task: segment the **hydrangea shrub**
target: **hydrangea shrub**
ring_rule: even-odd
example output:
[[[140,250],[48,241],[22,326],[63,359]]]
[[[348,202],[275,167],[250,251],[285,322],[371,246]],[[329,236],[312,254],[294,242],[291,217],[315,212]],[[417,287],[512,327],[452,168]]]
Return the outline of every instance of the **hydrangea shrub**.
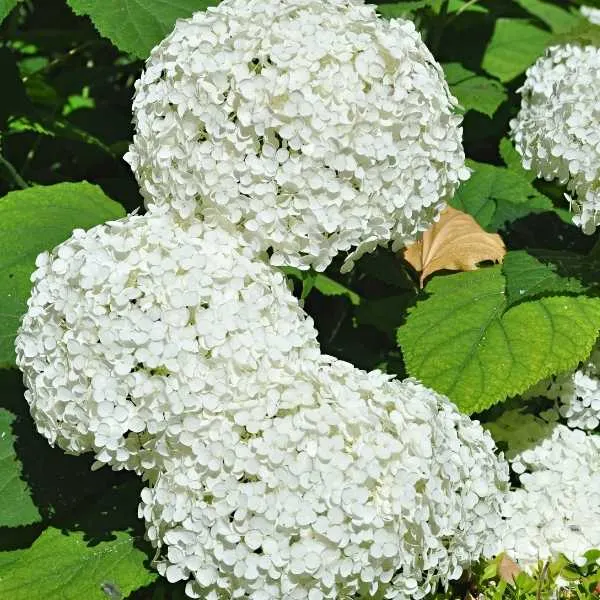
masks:
[[[5,92],[0,103],[0,366],[21,369],[25,391],[10,370],[0,371],[0,598],[32,598],[266,600],[439,600],[477,589],[483,597],[540,598],[551,581],[571,586],[566,594],[591,600],[600,583],[598,522],[600,269],[598,62],[597,0],[512,0],[502,3],[426,0],[371,5],[359,0],[178,0],[177,4],[156,0],[65,0],[75,13],[88,15],[100,34],[63,9],[10,0],[0,11],[6,41],[0,51]],[[448,240],[467,265],[476,263],[469,240],[497,233],[508,250],[504,264],[457,274],[416,272],[400,252],[434,223],[448,202],[473,216],[471,235]],[[539,580],[497,581],[503,553]],[[445,251],[433,230],[421,264]],[[47,183],[87,177],[122,202],[118,204],[89,183]],[[72,22],[80,27],[65,39],[49,34]]]

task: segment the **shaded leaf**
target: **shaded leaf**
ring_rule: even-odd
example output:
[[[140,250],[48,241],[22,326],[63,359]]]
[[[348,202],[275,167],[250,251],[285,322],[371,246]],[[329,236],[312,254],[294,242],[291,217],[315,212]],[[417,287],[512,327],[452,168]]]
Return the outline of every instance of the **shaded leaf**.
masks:
[[[372,326],[394,339],[394,335],[396,330],[403,321],[407,307],[413,304],[416,296],[410,292],[399,296],[393,296],[369,300],[364,300],[356,310],[355,315],[356,322],[360,325],[367,325]]]
[[[14,527],[32,524],[41,520],[39,512],[32,500],[27,484],[22,480],[22,469],[14,448],[14,437],[12,432],[11,425],[15,417],[8,410],[0,409],[0,499],[0,527]]]
[[[106,196],[99,187],[83,182],[79,183],[63,183],[50,186],[39,186],[9,193],[0,200],[0,367],[15,365],[14,340],[21,316],[26,311],[26,303],[31,287],[30,277],[35,267],[35,259],[40,252],[51,249],[69,237],[75,228],[89,228],[105,221],[122,217],[125,213],[123,207]]]
[[[29,103],[25,89],[14,57],[11,51],[7,48],[0,48],[0,73],[2,73],[2,100],[0,103],[0,130],[3,130],[9,118],[14,115],[21,114],[23,110],[29,107]],[[0,16],[1,14],[1,0],[0,1]]]
[[[503,276],[500,266],[432,279],[426,289],[428,296],[409,311],[406,323],[398,329],[398,341],[401,346],[408,373],[452,400],[466,413],[478,412],[510,397],[521,393],[542,379],[556,373],[574,369],[590,352],[600,330],[600,299],[578,296],[563,296],[545,297],[508,307]]]
[[[357,271],[386,284],[404,290],[409,290],[413,291],[417,288],[411,274],[408,273],[409,269],[396,253],[393,253],[387,249],[378,248],[375,252],[363,255],[357,263]]]
[[[570,31],[582,21],[581,15],[577,13],[573,13],[560,7],[545,1],[539,0],[516,0],[516,2],[531,14],[535,16],[546,25],[555,33],[564,33]]]
[[[288,275],[302,282],[302,289],[301,298],[305,299],[313,288],[316,289],[324,295],[329,296],[344,296],[348,298],[353,305],[359,305],[361,300],[360,296],[357,293],[338,282],[321,273],[317,273],[313,271],[305,271],[292,267],[281,267],[281,271]]]
[[[190,17],[194,12],[203,10],[210,6],[218,3],[218,1],[203,0],[68,0],[68,3],[76,14],[89,16],[101,35],[108,38],[120,49],[141,58],[146,58],[153,47],[171,32],[177,19]]]
[[[499,147],[499,153],[505,164],[510,170],[520,175],[524,179],[530,182],[534,181],[536,179],[534,171],[528,171],[522,167],[522,158],[515,148],[511,140],[507,138],[503,138],[500,142]]]
[[[499,235],[487,233],[480,227],[473,217],[449,206],[441,214],[439,219],[429,230],[425,232],[420,240],[405,249],[404,258],[421,274],[420,279],[421,287],[426,278],[434,272],[443,270],[468,271],[476,269],[479,263],[485,261],[501,262],[506,250],[503,242]]]
[[[383,4],[379,4],[377,8],[378,12],[383,16],[389,18],[395,18],[402,17],[416,10],[424,8],[433,4],[432,0],[407,0],[407,1]]]
[[[506,279],[506,286],[507,300],[510,305],[545,294],[585,293],[586,288],[579,279],[563,277],[558,274],[554,265],[542,263],[533,256],[524,251],[512,251],[506,255],[503,266],[503,273]]]
[[[471,178],[462,184],[450,202],[451,206],[468,213],[485,229],[489,231],[496,231],[508,223],[532,213],[555,211],[551,200],[536,190],[530,182],[525,179],[518,173],[503,167],[472,161],[467,162],[473,170]]]
[[[355,292],[342,284],[320,273],[318,273],[315,278],[314,283],[315,288],[324,295],[329,296],[344,296],[348,298],[352,304],[356,306],[360,304],[361,300],[360,296]]]
[[[466,110],[476,110],[492,118],[498,107],[507,99],[506,92],[502,84],[497,81],[484,76],[480,76],[464,67],[459,63],[449,63],[442,65],[451,91]]]
[[[539,57],[543,54],[546,47],[552,38],[551,34],[539,28],[525,20],[506,18],[501,18],[496,21],[493,35],[487,47],[482,64],[483,68],[490,74],[496,77],[503,82],[508,82],[525,71]]]
[[[90,545],[84,540],[83,534],[76,532],[64,533],[52,527],[45,530],[29,549],[0,552],[0,597],[15,600],[45,600],[52,598],[63,600],[107,600],[104,588],[118,589],[123,596],[153,581],[157,577],[143,565],[147,558],[145,553],[137,549],[131,535],[123,531],[115,532],[112,540]]]
[[[577,43],[584,45],[600,46],[600,25],[593,24],[586,19],[582,19],[574,28],[555,37],[554,43],[558,44]]]
[[[443,4],[443,0],[405,0],[400,2],[379,4],[377,8],[378,12],[384,16],[390,18],[402,17],[421,9],[430,8],[434,14],[439,14]],[[447,7],[448,14],[463,12],[478,12],[487,13],[487,9],[476,2],[465,0],[449,0]]]
[[[72,124],[68,120],[54,117],[51,119],[40,117],[34,120],[27,117],[21,117],[9,121],[7,135],[30,132],[51,137],[59,137],[93,145],[97,146],[109,155],[114,155],[113,150],[96,137]]]
[[[590,255],[586,256],[573,252],[531,248],[528,248],[527,252],[543,264],[556,271],[556,273],[563,277],[572,277],[577,279],[589,290],[597,290],[600,286],[600,282],[597,277],[600,272],[600,259]]]
[[[0,0],[0,22],[2,22],[8,15],[17,5],[17,4],[23,0]]]

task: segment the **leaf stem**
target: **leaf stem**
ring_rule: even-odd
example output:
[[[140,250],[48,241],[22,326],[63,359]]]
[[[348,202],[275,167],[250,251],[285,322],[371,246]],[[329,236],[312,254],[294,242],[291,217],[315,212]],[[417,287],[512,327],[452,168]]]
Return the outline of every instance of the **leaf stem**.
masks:
[[[30,187],[29,185],[18,172],[12,163],[10,162],[0,153],[0,163],[10,175],[13,181],[19,188],[24,189]]]

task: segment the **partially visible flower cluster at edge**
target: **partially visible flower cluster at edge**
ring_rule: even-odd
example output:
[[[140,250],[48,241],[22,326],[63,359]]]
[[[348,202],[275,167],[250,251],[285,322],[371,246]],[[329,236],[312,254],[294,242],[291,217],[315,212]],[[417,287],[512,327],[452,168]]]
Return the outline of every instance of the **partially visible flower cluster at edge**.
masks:
[[[520,487],[512,490],[503,509],[506,526],[500,544],[510,557],[526,567],[535,567],[539,560],[545,561],[562,553],[575,563],[585,564],[584,554],[589,550],[600,546],[600,498],[598,494],[600,487],[600,436],[588,434],[582,430],[570,428],[556,421],[557,414],[553,411],[539,418],[521,409],[506,412],[502,418],[488,426],[496,442],[505,442],[508,447],[507,455],[512,471],[520,480]]]
[[[505,536],[501,545],[510,556],[526,566],[535,566],[537,561],[556,557],[560,552],[576,563],[584,564],[586,551],[600,547],[600,437],[596,433],[600,423],[600,348],[597,344],[588,359],[575,371],[555,376],[539,383],[523,395],[521,408],[507,411],[497,420],[486,425],[497,443],[506,448],[506,454],[513,472],[522,486],[511,491],[503,511],[506,521]],[[534,405],[544,399],[547,407],[536,416]]]
[[[589,6],[583,5],[580,9],[581,14],[593,24],[600,25],[600,9]]]
[[[550,47],[544,56],[527,70],[525,83],[520,89],[522,96],[521,108],[516,118],[511,121],[511,133],[525,168],[533,170],[538,176],[548,180],[556,180],[566,185],[572,197],[568,197],[574,211],[573,222],[581,227],[585,233],[593,233],[600,222],[600,48],[571,43]]]
[[[469,176],[462,145],[461,119],[442,72],[411,21],[377,17],[374,6],[356,0],[226,0],[177,24],[173,32],[155,48],[137,85],[133,107],[136,132],[126,160],[132,165],[149,210],[171,209],[184,219],[196,213],[206,220],[223,218],[234,225],[257,250],[272,248],[271,264],[324,270],[339,252],[349,252],[346,268],[361,254],[391,241],[397,249],[412,241],[431,225],[461,182]]]

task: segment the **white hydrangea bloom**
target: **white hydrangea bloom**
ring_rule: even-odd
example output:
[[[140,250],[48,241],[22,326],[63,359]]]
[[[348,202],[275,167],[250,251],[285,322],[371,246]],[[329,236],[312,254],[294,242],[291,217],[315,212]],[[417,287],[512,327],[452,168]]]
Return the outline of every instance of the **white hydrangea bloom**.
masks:
[[[69,240],[37,258],[33,289],[16,342],[17,363],[24,373],[26,396],[39,432],[71,454],[94,451],[99,462],[143,471],[152,470],[157,459],[153,441],[171,415],[181,415],[191,407],[218,410],[219,405],[243,395],[248,412],[262,414],[271,410],[272,399],[261,394],[267,380],[293,381],[295,364],[317,360],[320,355],[312,320],[305,315],[288,288],[282,274],[261,261],[235,236],[197,221],[180,227],[171,216],[133,216],[85,231],[77,229]]]
[[[600,436],[590,435],[581,430],[572,430],[562,424],[551,424],[551,429],[536,442],[532,441],[527,448],[520,447],[518,452],[511,451],[511,468],[520,479],[521,487],[513,490],[509,493],[503,512],[506,522],[502,545],[507,554],[527,568],[535,567],[538,561],[554,557],[561,553],[577,563],[585,563],[584,554],[589,550],[600,546]],[[525,435],[538,425],[535,417],[515,411],[512,415],[513,423],[520,423],[520,432]],[[517,434],[512,437],[522,443]]]
[[[566,419],[569,427],[592,431],[600,426],[600,346],[597,345],[588,360],[578,369],[572,372],[555,376],[538,384],[527,393],[528,397],[539,396],[544,396],[557,401],[560,415]]]
[[[600,25],[600,9],[589,6],[581,6],[580,9],[581,14],[593,24]]]
[[[511,134],[523,161],[523,166],[536,172],[537,176],[549,180],[556,179],[566,185],[575,198],[568,197],[575,212],[573,222],[578,225],[587,233],[593,233],[600,222],[600,48],[568,44],[549,48],[544,56],[528,69],[525,83],[520,90],[522,94],[522,104],[517,118],[511,121]]]
[[[360,597],[421,598],[438,584],[459,577],[463,568],[483,555],[495,554],[501,507],[508,478],[507,463],[495,456],[492,439],[479,424],[458,413],[450,401],[413,381],[398,382],[378,371],[366,373],[331,357],[323,357],[319,370],[308,363],[293,387],[283,388],[275,382],[264,394],[278,400],[276,413],[253,419],[235,397],[215,410],[187,411],[171,419],[164,436],[165,466],[154,485],[143,490],[139,514],[146,520],[149,540],[164,551],[157,567],[171,582],[189,579],[186,589],[190,597],[211,600],[227,597],[260,600],[316,600]]]
[[[133,168],[150,211],[172,209],[185,219],[195,213],[206,219],[221,218],[236,225],[257,250],[273,249],[272,264],[324,270],[338,252],[358,248],[358,254],[390,240],[399,248],[429,227],[462,180],[468,177],[461,140],[461,117],[454,113],[456,100],[451,96],[442,71],[411,22],[399,19],[388,21],[376,16],[375,6],[353,0],[226,0],[177,24],[173,32],[154,50],[137,85],[133,106],[136,135],[126,158]]]

